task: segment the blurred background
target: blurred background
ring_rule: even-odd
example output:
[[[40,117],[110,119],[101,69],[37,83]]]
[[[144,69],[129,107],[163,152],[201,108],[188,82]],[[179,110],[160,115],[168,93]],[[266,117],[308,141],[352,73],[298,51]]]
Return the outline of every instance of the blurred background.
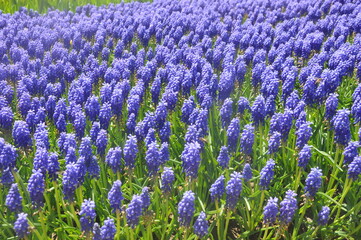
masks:
[[[62,10],[66,10],[75,11],[77,6],[82,6],[87,4],[98,5],[96,6],[106,5],[112,3],[116,4],[118,3],[135,1],[133,0],[0,0],[0,10],[4,13],[13,13],[19,10],[20,7],[24,7],[38,11],[40,13],[46,13],[49,8]],[[142,2],[152,2],[149,0],[136,0]]]

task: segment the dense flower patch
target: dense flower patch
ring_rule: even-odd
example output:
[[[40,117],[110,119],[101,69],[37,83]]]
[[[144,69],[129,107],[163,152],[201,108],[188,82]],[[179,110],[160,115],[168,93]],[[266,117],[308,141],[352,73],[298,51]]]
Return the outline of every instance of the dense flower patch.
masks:
[[[361,131],[361,2],[348,0],[266,1],[262,0],[184,1],[159,0],[151,3],[132,3],[97,7],[89,5],[77,8],[76,12],[50,11],[45,15],[23,8],[13,14],[0,14],[0,239],[16,238],[39,239],[207,239],[304,239],[361,238],[361,158],[359,154]]]

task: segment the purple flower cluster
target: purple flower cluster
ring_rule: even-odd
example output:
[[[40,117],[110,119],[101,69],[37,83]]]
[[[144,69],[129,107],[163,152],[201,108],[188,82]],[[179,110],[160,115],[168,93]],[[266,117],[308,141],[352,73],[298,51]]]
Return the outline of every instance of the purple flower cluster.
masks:
[[[314,197],[316,193],[319,189],[321,187],[322,181],[322,170],[317,167],[318,168],[312,168],[306,179],[306,182],[304,190],[305,190],[306,196],[310,197]]]
[[[93,227],[96,215],[95,209],[95,205],[94,201],[86,199],[85,199],[81,206],[81,210],[79,213],[80,217],[81,216],[80,220],[81,226],[82,231],[89,232],[91,232]]]
[[[195,209],[195,195],[192,191],[189,191],[185,192],[181,201],[179,202],[178,207],[178,219],[180,226],[189,227],[193,217]]]
[[[153,186],[143,187],[141,194],[128,197],[134,186],[148,185],[148,177],[139,175],[146,173],[156,182],[159,171],[161,194],[171,200],[182,189],[185,175],[188,189],[195,190],[185,192],[178,206],[179,226],[190,227],[196,208],[195,193],[209,188],[210,200],[221,204],[226,193],[225,207],[234,210],[239,202],[243,184],[257,188],[252,181],[259,181],[259,188],[265,193],[272,193],[292,178],[275,178],[275,170],[288,171],[297,163],[283,166],[292,153],[302,171],[311,171],[305,180],[304,191],[308,198],[314,198],[322,186],[322,173],[328,179],[342,179],[344,172],[325,171],[325,162],[318,158],[325,152],[332,155],[335,148],[316,144],[334,144],[323,135],[329,129],[334,136],[337,151],[343,150],[343,162],[347,169],[347,177],[355,181],[361,174],[360,139],[354,139],[361,117],[361,81],[361,2],[356,0],[258,1],[245,0],[183,1],[157,0],[150,3],[131,2],[97,7],[92,5],[79,6],[75,11],[50,10],[45,14],[23,8],[13,14],[0,13],[0,130],[4,139],[0,137],[0,181],[7,193],[5,205],[10,212],[22,212],[22,197],[29,196],[32,205],[38,209],[54,201],[53,193],[60,189],[59,196],[74,205],[82,195],[95,199],[83,201],[79,215],[82,229],[88,237],[93,230],[93,239],[114,239],[116,231],[112,217],[103,215],[110,212],[121,212],[123,200],[127,203],[126,220],[130,228],[136,228],[143,213],[150,213]],[[289,225],[297,212],[297,194],[289,189],[279,205],[278,198],[270,198],[264,208],[264,223],[273,225],[278,219],[281,224]],[[24,238],[30,230],[26,214],[21,213],[15,217],[14,230],[19,238]],[[201,238],[209,234],[207,215],[202,211],[194,224],[194,233]],[[104,190],[108,192],[107,211],[99,211],[98,221],[104,221],[102,228],[96,223],[95,201],[105,203]],[[331,209],[324,206],[318,215],[318,224],[327,225]],[[259,172],[264,156],[272,157]],[[28,179],[26,194],[20,179]],[[206,206],[208,198],[198,201]],[[196,179],[203,182],[196,182],[197,188],[191,188]],[[77,188],[82,193],[75,199]],[[319,167],[311,168],[316,160]],[[47,233],[54,231],[52,224]],[[282,143],[282,154],[278,153]]]

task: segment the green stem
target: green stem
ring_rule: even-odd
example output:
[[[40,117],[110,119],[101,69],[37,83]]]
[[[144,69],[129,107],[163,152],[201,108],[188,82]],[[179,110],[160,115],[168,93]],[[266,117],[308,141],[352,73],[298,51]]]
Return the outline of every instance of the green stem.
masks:
[[[184,240],[187,240],[188,238],[188,227],[185,227],[184,234]]]
[[[34,232],[38,239],[42,239],[42,236],[41,235],[34,225],[31,221],[28,221],[31,228],[34,229]]]
[[[350,237],[351,236],[355,233],[359,231],[361,228],[361,224],[359,224],[357,228],[355,228],[353,232],[350,233]]]
[[[339,216],[341,211],[341,207],[344,199],[348,192],[351,187],[353,180],[347,177],[346,176],[346,180],[345,182],[343,191],[341,197],[339,201],[339,206],[337,208],[337,213],[335,219],[338,219]]]
[[[261,198],[259,204],[260,204],[256,215],[256,217],[257,219],[259,215],[262,210],[263,204],[265,197],[265,190],[262,190],[261,194]]]
[[[91,240],[91,234],[92,233],[88,232],[86,234],[86,240]]]
[[[338,219],[335,221],[340,221],[352,214],[356,213],[354,212],[358,213],[358,211],[359,213],[358,208],[361,207],[361,201],[359,202],[354,206],[345,214],[343,215]]]
[[[266,229],[264,233],[264,236],[263,236],[262,240],[266,240],[267,238],[269,227],[267,224]]]
[[[162,218],[164,215],[164,222],[162,226],[162,236],[161,238],[162,240],[166,238],[165,237],[168,225],[168,199],[165,199],[165,204],[163,204],[163,214]]]
[[[77,217],[77,215],[75,211],[74,204],[74,202],[71,202],[70,205],[71,212],[73,216],[73,220],[74,220],[76,224],[79,229],[81,228],[80,223]]]
[[[79,204],[82,204],[83,202],[83,197],[82,186],[81,186],[76,189],[76,193]]]
[[[146,229],[148,236],[148,240],[153,240],[153,236],[152,232],[151,223],[148,223],[147,226],[147,231]]]
[[[130,240],[134,240],[134,228],[133,230],[130,226]]]
[[[231,215],[231,210],[228,210],[227,213],[226,218],[226,222],[224,231],[224,235],[223,239],[225,240],[227,236],[229,223]]]
[[[55,192],[55,196],[56,204],[55,204],[57,209],[58,219],[63,219],[61,218],[60,205],[60,196],[58,186],[56,182],[54,181],[53,180],[53,185]]]
[[[317,226],[313,233],[312,232],[311,239],[315,239],[314,238],[316,235],[318,231],[320,226]]]
[[[118,208],[116,211],[117,222],[117,226],[116,239],[120,240],[121,234],[121,230],[120,228],[121,224],[120,226],[121,222],[121,216],[120,211]]]
[[[297,192],[298,187],[299,185],[302,172],[302,169],[300,168],[296,168],[296,172],[297,176],[294,187],[295,192]]]
[[[39,211],[40,219],[43,233],[42,231],[42,239],[45,239],[43,240],[47,239],[47,225],[45,224],[46,222],[45,216],[44,215],[43,210],[40,209]]]
[[[298,219],[297,223],[295,227],[292,235],[292,239],[296,239],[298,232],[299,229],[301,225],[303,219],[308,207],[309,203],[309,199],[306,199],[306,204],[305,202],[304,210],[301,215]]]
[[[99,165],[100,165],[101,172],[100,176],[101,174],[102,184],[103,189],[107,189],[107,176],[104,158],[104,156],[100,157]]]
[[[327,192],[331,190],[333,188],[333,184],[336,178],[339,171],[339,169],[342,165],[343,160],[343,156],[339,157],[340,153],[341,153],[341,151],[340,147],[337,146],[336,149],[335,158],[333,162],[333,167],[332,172],[330,176],[330,181],[328,185]],[[335,191],[331,193],[331,198],[332,196]],[[337,163],[338,158],[339,158],[339,162],[337,165]]]
[[[217,223],[217,235],[218,239],[221,239],[221,231],[220,227],[221,229],[220,218],[221,216],[220,215],[218,203],[218,200],[216,200],[215,203],[217,214],[216,213]]]
[[[130,190],[130,195],[134,194],[133,193],[132,177],[132,173],[133,174],[131,169],[129,169],[128,174],[128,183]]]

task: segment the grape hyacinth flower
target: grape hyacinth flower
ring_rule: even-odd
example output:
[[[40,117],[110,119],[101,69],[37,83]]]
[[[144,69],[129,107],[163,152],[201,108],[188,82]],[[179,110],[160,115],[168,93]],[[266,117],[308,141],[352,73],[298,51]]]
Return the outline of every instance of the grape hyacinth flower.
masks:
[[[292,190],[288,190],[284,199],[284,200],[281,201],[280,206],[280,213],[279,220],[285,224],[289,224],[292,220],[297,209],[297,201],[295,197],[298,195],[293,191]]]
[[[227,139],[229,151],[233,152],[236,151],[238,140],[240,133],[240,122],[238,118],[233,118],[231,122],[228,127],[227,131],[227,135],[228,141]]]
[[[246,163],[243,169],[242,176],[245,181],[248,181],[253,178],[251,177],[253,176],[251,167],[249,163]]]
[[[128,135],[129,134],[134,134],[136,125],[136,117],[134,113],[131,113],[128,118],[126,125]]]
[[[361,173],[361,157],[358,156],[353,159],[353,160],[348,166],[348,177],[354,180],[356,180]]]
[[[311,168],[311,172],[307,175],[305,187],[304,189],[307,197],[314,197],[316,193],[321,186],[322,182],[322,171],[320,168],[316,167],[317,168]]]
[[[266,205],[263,210],[263,214],[264,216],[263,218],[265,223],[268,224],[272,224],[276,222],[276,218],[279,211],[278,206],[278,200],[277,198],[273,198],[271,197],[268,201]]]
[[[59,169],[60,171],[60,167],[58,159],[58,154],[56,153],[52,153],[48,156],[47,169],[50,178],[52,181],[56,181],[58,174]]]
[[[194,98],[193,96],[190,96],[189,99],[185,100],[182,107],[181,112],[182,113],[181,120],[185,123],[190,125],[189,118],[195,107]]]
[[[281,134],[279,132],[275,131],[276,132],[273,132],[268,142],[268,152],[269,154],[273,154],[273,153],[277,152],[281,144]]]
[[[335,116],[332,119],[332,125],[334,130],[335,136],[334,138],[336,143],[343,145],[345,145],[350,141],[351,137],[350,127],[349,114],[349,110],[343,109],[337,111]]]
[[[0,168],[4,169],[8,168],[12,168],[11,169],[16,167],[16,164],[17,152],[13,145],[6,143],[2,148],[0,156]]]
[[[148,148],[146,152],[146,156],[145,158],[147,165],[148,170],[148,174],[149,176],[153,176],[156,175],[159,170],[160,164],[161,166],[160,158],[160,154],[157,143],[155,142],[153,142],[148,145]]]
[[[209,190],[211,197],[212,201],[219,201],[222,197],[225,191],[225,178],[222,174],[221,176],[217,178],[217,179],[211,186],[210,190]]]
[[[150,200],[149,189],[148,187],[144,187],[142,190],[142,192],[140,196],[142,201],[142,209],[144,213],[148,208],[149,207],[151,202]]]
[[[7,168],[3,170],[2,175],[0,179],[0,181],[4,186],[8,187],[13,183],[14,183],[15,180],[11,169],[9,168]]]
[[[7,130],[11,129],[12,124],[14,117],[14,115],[11,108],[7,107],[2,107],[0,110],[0,127]]]
[[[189,227],[193,217],[195,209],[195,202],[194,204],[195,198],[195,194],[191,191],[186,191],[183,196],[182,200],[179,202],[178,207],[178,215],[179,215],[178,219],[180,226]]]
[[[160,147],[159,153],[160,155],[160,163],[161,165],[166,163],[170,159],[169,146],[167,142],[163,142],[161,146]]]
[[[69,147],[66,154],[65,159],[66,164],[73,163],[75,163],[77,160],[76,151],[73,147]]]
[[[83,156],[86,160],[88,162],[90,161],[93,155],[92,152],[91,138],[89,137],[83,137],[79,148],[79,156]]]
[[[330,208],[327,206],[323,206],[321,210],[318,214],[318,224],[322,226],[327,225],[329,218],[330,212]]]
[[[217,160],[217,161],[219,164],[223,169],[228,167],[229,161],[230,160],[228,152],[228,148],[226,146],[222,146],[218,157]]]
[[[81,216],[80,220],[82,232],[83,231],[87,232],[85,233],[91,232],[93,227],[96,215],[95,209],[95,205],[94,201],[86,199],[85,199],[81,206],[81,210],[79,213],[80,217]]]
[[[338,105],[338,94],[334,93],[333,93],[329,95],[330,96],[326,99],[325,106],[325,117],[327,120],[331,120],[334,116],[336,113]]]
[[[115,212],[118,210],[120,211],[121,210],[122,200],[124,199],[122,191],[122,182],[119,180],[118,180],[114,182],[113,185],[108,194],[108,199],[111,207],[114,213]]]
[[[350,163],[354,160],[354,158],[358,156],[358,149],[360,146],[359,142],[355,141],[350,141],[346,147],[345,148],[343,153],[344,157],[344,164],[346,164],[346,165]]]
[[[113,240],[115,236],[116,232],[115,224],[113,219],[107,218],[109,219],[104,220],[104,223],[100,230],[101,239],[104,240]]]
[[[37,148],[33,162],[33,166],[34,170],[41,170],[42,174],[45,175],[48,167],[48,153],[46,149],[44,148]]]
[[[220,110],[220,115],[222,123],[222,127],[224,128],[227,127],[231,120],[232,114],[233,109],[232,108],[233,101],[229,98],[226,98]]]
[[[28,185],[28,191],[30,194],[30,198],[34,207],[38,208],[43,206],[43,194],[45,189],[45,185],[44,176],[41,171],[41,169],[37,169],[39,170],[33,170],[33,172],[29,180]]]
[[[98,136],[96,140],[97,153],[102,156],[106,153],[105,152],[108,142],[108,138],[107,131],[103,129],[102,128],[99,132]]]
[[[16,213],[21,211],[22,209],[22,198],[19,192],[18,186],[17,183],[13,183],[15,184],[12,184],[10,189],[6,197],[5,205],[9,208],[9,210]]]
[[[98,134],[100,130],[100,123],[98,122],[93,122],[92,127],[90,131],[90,134],[91,140],[93,144],[97,142],[96,141]]]
[[[202,211],[199,215],[194,224],[194,233],[200,238],[201,238],[208,234],[208,221],[206,219],[206,214]]]
[[[164,193],[170,193],[172,188],[173,181],[175,180],[174,172],[171,167],[164,167],[164,168],[163,172],[161,176],[161,180],[162,184],[161,185],[161,189],[163,192]]]
[[[271,160],[268,160],[265,167],[261,169],[260,175],[261,175],[259,184],[263,190],[267,189],[270,183],[274,176],[274,172],[275,162],[273,159],[269,159]]]
[[[300,126],[296,132],[297,137],[296,142],[296,147],[299,149],[301,149],[306,145],[312,134],[312,128],[309,126],[310,124],[308,121]]]
[[[117,147],[109,149],[108,153],[105,159],[105,163],[111,168],[114,173],[122,171],[121,170],[121,165],[122,165],[121,161],[122,157],[122,150],[120,147]]]
[[[138,152],[137,141],[136,137],[133,135],[129,135],[127,140],[124,146],[123,150],[125,166],[129,168],[129,169],[133,169],[135,166],[135,162],[136,156]]]
[[[205,136],[208,134],[208,111],[205,109],[201,109],[196,120],[195,124],[199,132],[200,136],[204,137]]]
[[[266,115],[265,108],[265,101],[263,96],[262,95],[258,95],[260,96],[257,96],[251,108],[252,116],[253,121],[256,126],[260,125],[258,124],[263,124]]]
[[[79,184],[78,179],[79,179],[77,166],[76,165],[75,163],[69,163],[66,165],[66,169],[63,175],[63,189],[64,199],[66,199],[73,202],[74,198],[75,191]]]
[[[112,116],[111,107],[110,103],[106,102],[107,103],[104,103],[100,109],[99,114],[99,121],[101,128],[107,130],[110,122],[110,120]]]
[[[100,227],[98,223],[94,223],[93,229],[92,234],[93,232],[93,236],[92,240],[102,240],[101,236],[101,232]]]
[[[238,201],[241,193],[242,191],[242,175],[238,172],[234,172],[229,176],[231,177],[229,181],[227,182],[226,191],[226,207],[230,209],[234,209],[235,208]]]
[[[237,103],[238,105],[238,111],[241,115],[242,114],[246,111],[244,110],[250,110],[250,106],[249,102],[247,98],[241,96],[238,101]]]
[[[198,142],[192,142],[190,143],[186,143],[186,144],[181,156],[183,171],[184,173],[185,171],[186,176],[190,178],[196,178],[198,174],[198,170],[200,162],[201,162],[200,151],[201,148]]]
[[[298,154],[298,166],[304,169],[308,166],[307,165],[311,158],[312,154],[311,150],[311,146],[310,146],[306,144],[301,150]]]
[[[139,223],[139,219],[142,213],[142,205],[143,205],[141,197],[138,195],[134,195],[126,210],[126,215],[127,223],[130,227],[134,229],[138,224]]]
[[[27,218],[28,215],[25,213],[19,213],[16,220],[14,224],[14,229],[18,238],[25,238],[29,233],[29,224]]]
[[[30,133],[29,128],[26,122],[24,121],[16,120],[18,121],[15,121],[12,132],[12,134],[15,144],[16,147],[20,147],[25,148],[29,146],[32,146],[32,141]]]
[[[254,141],[254,128],[251,124],[247,124],[245,127],[245,128],[242,133],[240,140],[241,151],[245,154],[247,155],[251,155],[252,153],[252,149]]]

